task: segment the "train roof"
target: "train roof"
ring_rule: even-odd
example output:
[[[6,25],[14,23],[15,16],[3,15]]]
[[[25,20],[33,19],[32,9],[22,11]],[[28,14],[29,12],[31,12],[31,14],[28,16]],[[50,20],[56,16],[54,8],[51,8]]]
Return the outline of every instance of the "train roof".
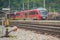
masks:
[[[31,9],[34,10],[48,10],[45,8],[38,8],[36,9]]]
[[[37,9],[32,9],[28,10],[20,11],[21,12],[33,11],[40,10],[48,10],[45,8],[35,8]]]

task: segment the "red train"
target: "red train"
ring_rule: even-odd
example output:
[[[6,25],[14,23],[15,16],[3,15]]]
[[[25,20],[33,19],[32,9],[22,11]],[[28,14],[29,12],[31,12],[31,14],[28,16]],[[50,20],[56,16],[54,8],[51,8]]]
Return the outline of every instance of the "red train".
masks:
[[[22,19],[27,20],[25,19],[29,19],[33,20],[31,19],[35,20],[48,19],[47,15],[48,13],[46,9],[44,8],[40,8],[36,9],[26,10],[18,12],[14,13],[16,14],[11,14],[9,15],[13,15],[12,18],[13,19]]]

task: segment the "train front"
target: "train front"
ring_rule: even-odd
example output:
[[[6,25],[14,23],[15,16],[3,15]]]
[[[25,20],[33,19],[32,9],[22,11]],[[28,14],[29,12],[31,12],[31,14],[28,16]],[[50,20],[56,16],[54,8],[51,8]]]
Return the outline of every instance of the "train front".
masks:
[[[48,19],[47,15],[48,13],[46,9],[44,8],[40,8],[39,12],[42,20],[47,20]]]

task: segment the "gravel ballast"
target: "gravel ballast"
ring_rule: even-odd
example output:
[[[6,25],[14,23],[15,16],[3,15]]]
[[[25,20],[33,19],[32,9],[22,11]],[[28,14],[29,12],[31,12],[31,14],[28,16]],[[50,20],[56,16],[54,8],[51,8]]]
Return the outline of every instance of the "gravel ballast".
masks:
[[[0,40],[60,40],[60,39],[49,35],[38,34],[33,31],[22,29],[18,29],[17,31],[13,32],[12,32],[8,35],[12,36],[7,38],[6,37],[0,38]],[[13,28],[10,27],[9,29],[11,30]]]

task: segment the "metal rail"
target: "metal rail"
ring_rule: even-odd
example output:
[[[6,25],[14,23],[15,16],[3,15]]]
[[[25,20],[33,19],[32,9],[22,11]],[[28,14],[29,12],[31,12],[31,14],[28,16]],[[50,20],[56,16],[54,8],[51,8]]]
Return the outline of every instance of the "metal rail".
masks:
[[[32,24],[30,23],[34,24],[47,26],[60,26],[60,21],[54,20],[16,20],[18,21],[14,20],[10,20],[10,22],[15,22],[13,23],[18,22],[23,23],[27,23]]]
[[[21,27],[28,28],[33,29],[31,28],[39,30],[51,31],[56,32],[60,32],[60,26],[53,24],[55,25],[50,25],[42,23],[43,22],[45,22],[45,21],[48,22],[48,21],[44,20],[44,21],[43,20],[39,21],[40,20],[34,20],[36,21],[31,20],[27,21],[29,20],[17,20],[19,21],[14,20],[12,21],[10,21],[10,26],[13,25],[15,25],[19,27]],[[60,20],[59,22],[55,21],[58,23],[60,23]],[[53,22],[52,23],[54,22],[50,21],[49,22]],[[39,23],[41,22],[42,24]]]
[[[10,25],[15,25],[20,28],[25,28],[37,30],[41,30],[54,32],[59,32],[60,34],[60,27],[52,26],[48,26],[38,25],[31,23],[26,23],[28,22],[23,23],[15,22],[16,23],[12,22],[14,23],[10,23]]]

